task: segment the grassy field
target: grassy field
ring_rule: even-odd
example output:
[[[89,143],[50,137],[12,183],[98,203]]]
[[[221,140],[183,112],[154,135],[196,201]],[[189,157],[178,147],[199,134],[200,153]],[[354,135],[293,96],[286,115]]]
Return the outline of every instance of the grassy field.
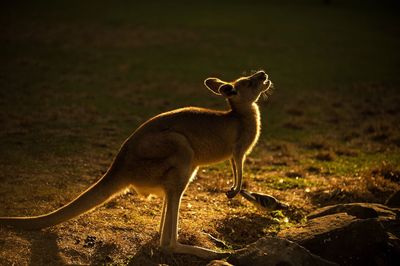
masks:
[[[269,193],[290,204],[290,211],[271,213],[257,209],[240,197],[228,201],[224,194],[231,184],[231,174],[227,162],[202,169],[183,198],[179,237],[182,242],[217,249],[207,233],[225,242],[228,249],[239,248],[267,234],[274,235],[282,228],[303,222],[307,213],[317,207],[340,202],[366,201],[383,203],[390,194],[400,188],[400,96],[398,92],[400,83],[400,32],[399,7],[392,1],[338,1],[326,6],[322,1],[175,1],[164,2],[102,1],[37,1],[30,3],[1,3],[0,12],[0,216],[35,215],[51,211],[70,201],[105,172],[123,141],[145,120],[161,112],[185,106],[199,106],[220,109],[226,108],[223,100],[209,93],[202,83],[210,75],[230,80],[259,69],[265,69],[275,85],[275,93],[265,102],[261,102],[263,130],[259,143],[247,162],[245,170],[246,185],[249,190]],[[93,211],[56,227],[37,232],[16,231],[0,228],[0,265],[109,264],[147,265],[151,263],[166,263],[170,265],[204,265],[205,261],[190,256],[161,254],[157,247],[161,199],[143,199],[131,191]]]

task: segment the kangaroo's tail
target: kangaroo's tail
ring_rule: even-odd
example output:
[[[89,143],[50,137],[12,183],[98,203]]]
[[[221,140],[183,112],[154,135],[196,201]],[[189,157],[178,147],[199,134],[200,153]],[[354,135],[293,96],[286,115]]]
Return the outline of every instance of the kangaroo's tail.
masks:
[[[27,229],[39,229],[49,227],[61,223],[86,212],[107,201],[114,195],[128,186],[127,182],[126,182],[116,174],[112,173],[115,171],[108,171],[104,176],[70,203],[50,213],[44,215],[28,217],[0,217],[0,225],[5,225],[12,226],[16,228]]]

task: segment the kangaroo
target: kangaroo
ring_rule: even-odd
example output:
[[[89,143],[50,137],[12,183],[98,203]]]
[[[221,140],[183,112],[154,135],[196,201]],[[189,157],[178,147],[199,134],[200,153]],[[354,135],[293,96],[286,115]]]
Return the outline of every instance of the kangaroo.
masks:
[[[209,78],[204,81],[205,86],[215,94],[224,97],[227,101],[230,108],[227,112],[194,107],[181,108],[157,115],[144,123],[124,142],[108,170],[99,180],[70,203],[48,214],[30,217],[0,217],[0,224],[23,229],[40,229],[56,225],[86,212],[107,201],[114,195],[131,186],[140,194],[144,195],[153,194],[163,197],[162,217],[160,224],[160,247],[168,252],[190,254],[207,259],[220,257],[222,253],[200,247],[182,244],[177,241],[178,220],[181,197],[188,185],[196,174],[198,167],[230,159],[234,179],[233,186],[226,194],[228,198],[234,198],[241,190],[244,160],[256,143],[260,133],[260,116],[257,101],[261,95],[268,91],[272,83],[268,79],[268,75],[263,71],[259,71],[252,75],[240,78],[232,82],[225,82],[216,78]]]

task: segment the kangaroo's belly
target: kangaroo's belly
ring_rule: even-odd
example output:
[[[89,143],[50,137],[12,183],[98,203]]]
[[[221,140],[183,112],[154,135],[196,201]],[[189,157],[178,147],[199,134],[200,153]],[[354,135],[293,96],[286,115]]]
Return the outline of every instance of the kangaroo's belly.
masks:
[[[134,189],[138,194],[146,197],[150,195],[155,195],[161,197],[165,196],[164,195],[164,191],[161,186],[152,186],[140,184],[135,183],[137,184],[133,184],[133,187]]]

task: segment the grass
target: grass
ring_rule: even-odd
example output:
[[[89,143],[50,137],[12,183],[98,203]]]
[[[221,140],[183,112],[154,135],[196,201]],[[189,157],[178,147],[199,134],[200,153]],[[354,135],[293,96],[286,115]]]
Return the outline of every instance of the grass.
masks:
[[[184,197],[182,205],[180,238],[182,242],[216,248],[215,244],[205,233],[225,241],[229,247],[239,248],[266,234],[275,234],[280,228],[301,222],[306,213],[322,205],[356,201],[384,202],[389,194],[399,189],[398,174],[400,140],[398,96],[400,62],[397,5],[389,1],[378,4],[373,1],[334,1],[328,6],[319,1],[236,1],[157,2],[41,1],[30,3],[3,3],[0,9],[0,123],[0,215],[33,215],[51,211],[72,199],[104,173],[126,137],[145,120],[160,112],[191,105],[221,109],[226,107],[221,99],[208,93],[202,83],[207,76],[215,76],[228,80],[261,68],[266,70],[275,84],[276,91],[267,102],[261,103],[263,128],[262,136],[255,150],[248,158],[245,171],[246,186],[250,190],[271,194],[291,205],[291,210],[282,214],[266,213],[240,198],[228,201],[224,194],[232,182],[228,162],[202,169]],[[187,256],[172,256],[161,254],[157,248],[160,199],[146,200],[130,192],[116,198],[113,202],[60,226],[40,232],[16,232],[0,228],[0,264],[119,264],[142,265],[152,262],[174,265],[202,265],[206,262]]]

